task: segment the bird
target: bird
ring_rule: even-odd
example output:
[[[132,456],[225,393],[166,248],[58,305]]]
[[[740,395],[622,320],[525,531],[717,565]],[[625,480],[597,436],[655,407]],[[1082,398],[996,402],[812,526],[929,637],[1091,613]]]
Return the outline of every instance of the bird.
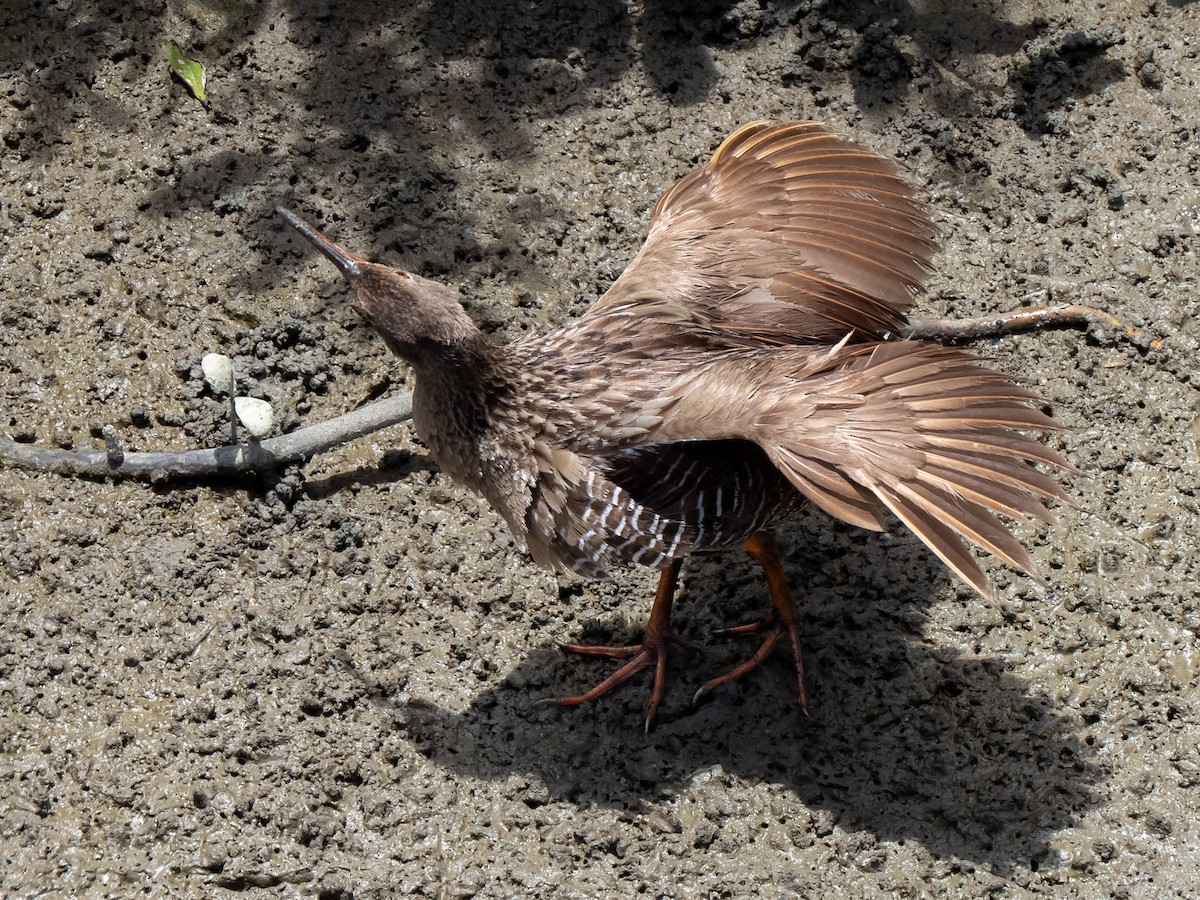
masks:
[[[414,374],[413,427],[444,472],[488,501],[536,563],[587,578],[603,578],[616,567],[642,565],[661,573],[644,634],[635,646],[560,645],[568,652],[623,660],[623,665],[588,692],[546,701],[572,707],[597,699],[648,667],[654,673],[644,725],[651,729],[665,694],[667,662],[674,646],[690,643],[671,627],[671,610],[682,562],[694,553],[744,549],[762,568],[773,608],[764,620],[726,631],[762,634],[761,646],[745,663],[702,684],[693,701],[757,668],[781,640],[790,652],[798,705],[808,706],[797,603],[774,535],[806,504],[865,530],[886,530],[893,515],[975,591],[989,597],[992,586],[968,543],[1040,581],[1033,559],[1001,519],[1055,523],[1047,504],[1070,499],[1045,468],[1070,470],[1067,460],[1036,438],[1060,427],[1018,377],[1000,372],[963,349],[899,337],[917,298],[925,291],[939,243],[931,209],[898,164],[816,122],[751,123],[730,134],[707,161],[680,178],[654,205],[645,242],[623,273],[581,317],[558,328],[501,345],[482,334],[451,286],[353,255],[284,207],[277,211],[346,277],[358,310]]]

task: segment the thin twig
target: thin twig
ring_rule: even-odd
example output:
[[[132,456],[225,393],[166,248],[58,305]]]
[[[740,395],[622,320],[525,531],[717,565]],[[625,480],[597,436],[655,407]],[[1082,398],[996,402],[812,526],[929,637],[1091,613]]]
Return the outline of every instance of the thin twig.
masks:
[[[1034,307],[1003,313],[963,319],[912,318],[903,334],[905,338],[941,341],[971,340],[1045,328],[1082,328],[1101,326],[1115,331],[1142,349],[1172,353],[1160,339],[1153,339],[1112,315],[1092,307],[1077,305],[1059,305]]]

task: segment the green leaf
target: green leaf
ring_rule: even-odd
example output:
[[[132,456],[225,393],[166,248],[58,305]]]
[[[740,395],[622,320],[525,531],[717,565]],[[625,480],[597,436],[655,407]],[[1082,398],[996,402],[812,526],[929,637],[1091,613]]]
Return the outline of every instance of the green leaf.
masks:
[[[168,61],[173,72],[184,82],[195,97],[202,103],[206,103],[206,92],[205,87],[206,77],[203,65],[199,62],[186,56],[180,46],[175,41],[171,41],[166,44],[165,50]]]

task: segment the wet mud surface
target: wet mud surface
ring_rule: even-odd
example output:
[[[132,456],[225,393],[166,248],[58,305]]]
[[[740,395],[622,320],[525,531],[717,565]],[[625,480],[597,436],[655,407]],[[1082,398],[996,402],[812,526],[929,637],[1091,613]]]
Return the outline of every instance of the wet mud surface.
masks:
[[[403,424],[274,476],[189,483],[77,480],[0,466],[0,892],[14,896],[809,896],[1183,897],[1200,895],[1200,691],[1197,233],[1200,229],[1200,4],[1186,3],[916,5],[718,1],[701,4],[590,2],[368,4],[60,4],[0,12],[0,434],[50,447],[100,448],[100,428],[113,424],[129,451],[218,446],[227,436],[226,406],[202,383],[198,359],[211,350],[236,356],[242,392],[271,399],[281,429],[328,418],[405,385],[406,375],[354,312],[338,279],[271,212],[284,202],[361,254],[461,285],[472,316],[500,341],[569,320],[605,289],[637,251],[656,197],[743,122],[814,117],[905,164],[937,208],[945,244],[923,314],[969,315],[1046,302],[1092,303],[1167,341],[1171,352],[1147,352],[1105,333],[1049,332],[985,342],[979,349],[1038,389],[1068,429],[1050,439],[1080,470],[1063,478],[1078,503],[1048,529],[1023,531],[1050,588],[994,565],[996,600],[979,600],[904,530],[869,535],[810,512],[780,536],[792,580],[808,589],[803,615],[812,715],[798,714],[782,657],[691,710],[694,689],[750,649],[711,633],[762,614],[767,593],[750,561],[733,554],[688,563],[676,625],[703,649],[678,654],[659,728],[642,734],[643,681],[580,711],[549,709],[536,700],[594,684],[606,666],[559,656],[556,640],[635,640],[650,608],[652,573],[631,570],[610,582],[576,582],[534,568],[489,508],[442,476]],[[173,38],[209,66],[208,110],[168,76],[161,46]]]

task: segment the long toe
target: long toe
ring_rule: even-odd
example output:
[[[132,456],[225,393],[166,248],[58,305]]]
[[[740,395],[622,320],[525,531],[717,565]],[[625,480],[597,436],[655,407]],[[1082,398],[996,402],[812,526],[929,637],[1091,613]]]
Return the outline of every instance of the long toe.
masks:
[[[640,645],[599,645],[577,644],[558,642],[557,646],[561,652],[575,655],[621,659],[627,659],[639,655],[642,649]]]
[[[728,629],[723,633],[732,634],[747,633],[751,631],[766,631],[766,637],[753,655],[748,660],[725,673],[709,680],[702,685],[693,697],[693,705],[717,687],[740,679],[761,665],[769,656],[784,630],[777,624],[772,623],[768,625],[759,624],[732,629]]]
[[[641,670],[652,665],[657,665],[659,655],[656,651],[644,649],[639,651],[624,665],[590,690],[582,694],[563,697],[547,698],[544,702],[548,704],[566,707],[575,707],[591,701],[603,696],[624,683]],[[620,649],[624,648],[595,648],[601,650]]]

